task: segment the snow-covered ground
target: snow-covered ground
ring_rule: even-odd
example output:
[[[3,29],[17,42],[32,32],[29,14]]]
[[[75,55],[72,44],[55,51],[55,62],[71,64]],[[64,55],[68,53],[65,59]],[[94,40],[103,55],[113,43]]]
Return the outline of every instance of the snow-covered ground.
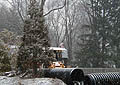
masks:
[[[12,77],[0,76],[0,85],[66,85],[64,82],[58,79],[46,78],[41,78],[27,79],[22,79],[18,77]]]

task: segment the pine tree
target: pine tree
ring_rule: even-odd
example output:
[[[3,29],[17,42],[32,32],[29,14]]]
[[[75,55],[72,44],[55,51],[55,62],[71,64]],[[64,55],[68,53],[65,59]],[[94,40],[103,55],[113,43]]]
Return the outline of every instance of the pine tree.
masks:
[[[107,67],[106,63],[108,63],[108,61],[114,61],[116,64],[117,67],[120,64],[116,62],[119,61],[119,48],[120,50],[119,44],[119,40],[120,38],[117,36],[119,36],[120,22],[119,23],[120,19],[119,15],[120,13],[120,1],[118,0],[90,0],[91,6],[89,11],[88,14],[91,19],[90,25],[89,26],[91,33],[88,35],[86,35],[86,34],[82,36],[84,40],[87,36],[88,40],[86,40],[88,41],[82,40],[85,41],[84,45],[82,45],[83,47],[80,55],[85,58],[81,58],[86,60],[82,62],[87,62],[87,66],[88,65],[92,67]]]
[[[2,40],[0,40],[0,72],[4,72],[9,71],[11,70],[10,59],[8,53],[8,47],[4,44]]]
[[[48,30],[46,25],[45,27],[45,22],[43,14],[43,7],[39,8],[39,6],[36,0],[30,0],[30,5],[28,13],[28,19],[25,20],[24,25],[24,34],[22,39],[23,41],[20,47],[19,55],[18,60],[18,67],[19,67],[24,71],[25,71],[30,68],[33,68],[34,72],[35,76],[36,75],[38,66],[39,63],[40,67],[43,63],[45,67],[48,67],[50,62],[50,61],[54,60],[51,53],[50,53],[49,49],[50,45],[50,41],[48,37]]]

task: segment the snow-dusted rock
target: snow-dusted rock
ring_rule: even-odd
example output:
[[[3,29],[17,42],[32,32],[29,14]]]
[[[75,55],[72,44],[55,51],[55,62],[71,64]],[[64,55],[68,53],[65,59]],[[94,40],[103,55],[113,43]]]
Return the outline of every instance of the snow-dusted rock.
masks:
[[[0,76],[0,85],[66,85],[64,82],[58,79],[46,78],[41,78],[27,79],[21,79],[18,77],[10,77]]]

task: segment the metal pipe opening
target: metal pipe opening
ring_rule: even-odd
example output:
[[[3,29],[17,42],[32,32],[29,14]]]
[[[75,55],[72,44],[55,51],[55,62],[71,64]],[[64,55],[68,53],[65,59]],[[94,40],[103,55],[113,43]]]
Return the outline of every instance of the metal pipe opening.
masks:
[[[84,80],[84,74],[82,70],[78,69],[74,69],[71,73],[71,80],[74,81],[79,81],[79,82]]]

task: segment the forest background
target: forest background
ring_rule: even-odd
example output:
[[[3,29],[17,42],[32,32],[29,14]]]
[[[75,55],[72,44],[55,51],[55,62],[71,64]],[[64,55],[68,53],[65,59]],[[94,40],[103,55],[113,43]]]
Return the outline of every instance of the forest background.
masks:
[[[89,68],[97,67],[106,68],[110,67],[119,68],[120,66],[120,60],[119,62],[120,56],[120,0],[66,0],[66,4],[64,8],[58,10],[52,11],[49,15],[45,16],[45,23],[47,26],[49,30],[49,35],[51,46],[56,47],[57,47],[62,43],[64,43],[65,48],[68,50],[68,54],[70,62],[68,63],[72,66],[77,67],[75,66],[82,67],[91,67]],[[10,55],[9,50],[9,46],[19,46],[21,43],[21,37],[23,33],[24,20],[27,19],[27,13],[29,4],[28,0],[6,0],[0,3],[0,68],[5,67],[5,69],[9,69],[9,65],[10,67],[12,64],[13,70],[16,66],[17,58],[17,53],[16,51]],[[48,11],[57,7],[60,7],[64,5],[64,0],[47,0],[44,7],[44,13],[45,15]]]

